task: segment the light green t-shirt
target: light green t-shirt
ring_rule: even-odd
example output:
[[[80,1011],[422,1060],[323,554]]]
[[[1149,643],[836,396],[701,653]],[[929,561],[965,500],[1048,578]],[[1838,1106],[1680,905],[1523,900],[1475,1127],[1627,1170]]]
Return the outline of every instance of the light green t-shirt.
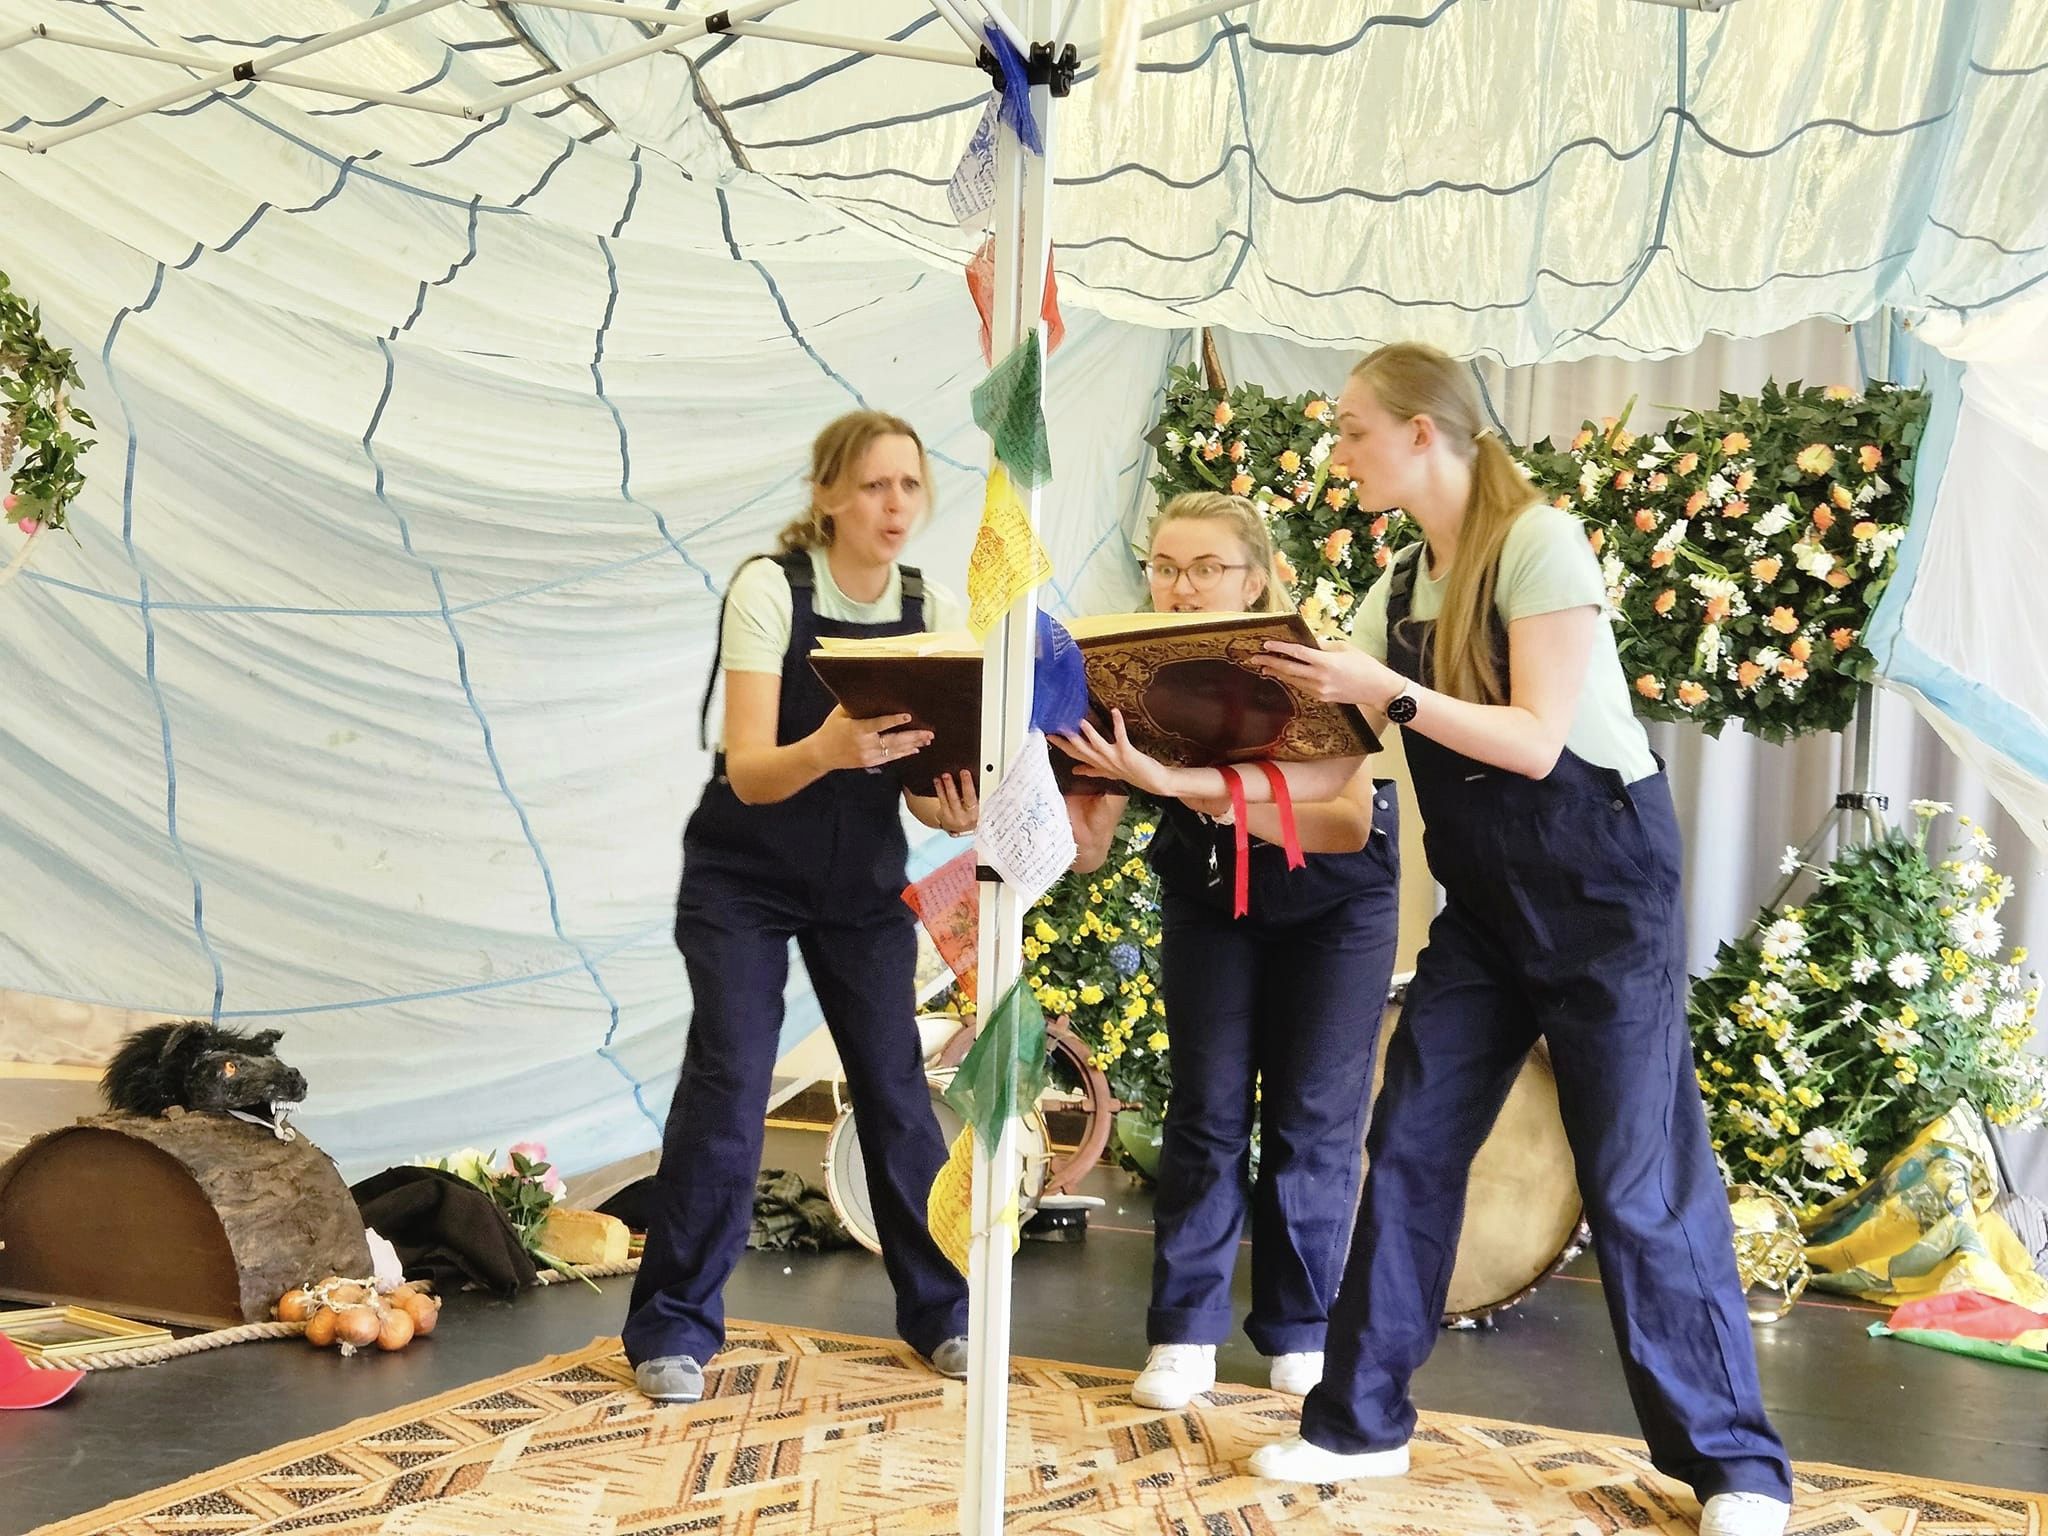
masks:
[[[1539,502],[1516,518],[1504,541],[1495,591],[1495,609],[1504,626],[1523,618],[1584,606],[1605,607],[1605,583],[1581,521],[1568,511]],[[1616,770],[1629,783],[1658,771],[1642,725],[1634,714],[1610,624],[1598,625],[1579,702],[1565,745],[1590,764]],[[1387,659],[1387,611],[1392,569],[1367,592],[1354,627],[1353,644],[1382,661]],[[1434,619],[1441,610],[1443,582],[1428,573],[1426,557],[1421,555],[1411,595],[1411,616],[1418,620]]]
[[[732,581],[727,594],[722,632],[722,672],[764,673],[780,676],[793,628],[793,598],[785,573],[774,560],[763,558],[749,561]],[[826,552],[815,548],[810,553],[814,579],[812,602],[817,617],[840,622],[877,625],[897,622],[902,616],[901,570],[893,567],[886,588],[873,603],[858,602],[842,592],[832,577]],[[924,628],[929,631],[964,629],[965,614],[957,598],[927,576],[924,582]],[[718,714],[714,708],[712,737],[714,749],[719,745]]]

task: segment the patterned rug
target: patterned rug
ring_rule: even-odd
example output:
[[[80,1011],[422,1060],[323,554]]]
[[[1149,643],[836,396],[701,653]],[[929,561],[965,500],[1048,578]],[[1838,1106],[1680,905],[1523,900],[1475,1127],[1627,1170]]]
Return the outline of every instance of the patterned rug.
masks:
[[[634,1392],[614,1340],[282,1448],[50,1528],[40,1536],[251,1536],[314,1530],[348,1536],[668,1536],[712,1532],[741,1536],[949,1536],[956,1532],[964,1389],[931,1375],[904,1345],[808,1330],[741,1325],[708,1376],[707,1401],[694,1408],[653,1408]],[[1686,1490],[1655,1474],[1634,1442],[1468,1418],[1425,1414],[1408,1478],[1346,1487],[1294,1488],[1253,1480],[1241,1471],[1252,1448],[1294,1429],[1299,1404],[1264,1390],[1223,1388],[1190,1412],[1160,1414],[1129,1402],[1129,1374],[1019,1359],[1013,1366],[1007,1531],[1055,1536],[1253,1536],[1273,1530],[1400,1536],[1589,1536],[1693,1532],[1697,1507]],[[1815,1465],[1800,1468],[1795,1531],[1860,1536],[1984,1536],[2043,1532],[2048,1496],[1949,1486]]]

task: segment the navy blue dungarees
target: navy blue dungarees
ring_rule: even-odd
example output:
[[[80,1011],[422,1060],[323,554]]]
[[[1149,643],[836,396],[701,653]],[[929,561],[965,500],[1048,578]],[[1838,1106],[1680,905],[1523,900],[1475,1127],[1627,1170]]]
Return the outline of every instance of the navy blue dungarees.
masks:
[[[1152,1302],[1146,1327],[1150,1344],[1220,1344],[1230,1330],[1232,1277],[1244,1221],[1250,1136],[1257,1113],[1262,1157],[1250,1200],[1252,1301],[1245,1332],[1264,1356],[1322,1350],[1356,1202],[1364,1116],[1395,950],[1398,909],[1398,814],[1393,784],[1376,784],[1372,832],[1366,849],[1350,854],[1310,854],[1305,868],[1289,872],[1280,846],[1252,840],[1248,916],[1232,918],[1236,837],[1174,800],[1164,801],[1150,857],[1162,885],[1162,983],[1172,1043],[1173,1082],[1158,1170]]]
[[[1728,1202],[1710,1149],[1686,1023],[1680,836],[1664,773],[1629,782],[1566,751],[1540,782],[1488,766],[1411,731],[1405,733],[1431,869],[1446,891],[1388,1053],[1385,1081],[1369,1133],[1367,1186],[1332,1324],[1324,1377],[1303,1406],[1302,1434],[1312,1445],[1347,1454],[1406,1444],[1416,1423],[1409,1381],[1434,1344],[1457,1248],[1467,1170],[1536,1038],[1546,1038],[1627,1385],[1655,1467],[1706,1497],[1735,1490],[1791,1499],[1786,1451],[1766,1417],[1733,1251]],[[1427,624],[1409,620],[1417,548],[1401,556],[1388,588],[1389,665],[1426,686]]]
[[[845,1070],[901,1336],[924,1355],[967,1331],[966,1282],[928,1235],[928,1191],[947,1153],[930,1102],[914,1012],[915,918],[901,900],[907,857],[896,774],[834,770],[781,803],[744,805],[726,780],[722,754],[687,827],[675,932],[692,988],[693,1013],[680,1076],[666,1124],[653,1216],[623,1335],[631,1362],[681,1355],[707,1362],[725,1342],[722,1290],[746,1245],[783,1013],[789,939],[795,938]],[[835,704],[807,660],[817,639],[917,632],[923,628],[923,586],[919,572],[902,569],[902,616],[895,624],[863,625],[822,619],[814,612],[809,554],[777,556],[792,589],[792,635],[783,660],[777,743],[791,744],[815,732]]]

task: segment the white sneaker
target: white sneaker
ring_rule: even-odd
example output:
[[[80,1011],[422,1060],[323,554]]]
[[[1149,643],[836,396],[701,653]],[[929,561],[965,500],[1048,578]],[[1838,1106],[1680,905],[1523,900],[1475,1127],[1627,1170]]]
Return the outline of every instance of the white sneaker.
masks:
[[[1148,1408],[1176,1410],[1186,1407],[1195,1396],[1207,1392],[1215,1386],[1215,1345],[1167,1344],[1152,1346],[1144,1369],[1133,1384],[1131,1395],[1134,1402]]]
[[[1272,1358],[1270,1366],[1270,1383],[1273,1390],[1295,1396],[1304,1396],[1320,1383],[1323,1373],[1324,1355],[1321,1351],[1288,1353]]]
[[[1353,1479],[1403,1476],[1409,1469],[1410,1457],[1408,1445],[1352,1455],[1325,1450],[1297,1437],[1262,1447],[1249,1460],[1252,1475],[1268,1480],[1312,1484],[1336,1483]]]
[[[1705,1504],[1699,1529],[1702,1536],[1781,1536],[1786,1529],[1792,1507],[1789,1503],[1768,1495],[1754,1492],[1729,1492],[1711,1496]]]

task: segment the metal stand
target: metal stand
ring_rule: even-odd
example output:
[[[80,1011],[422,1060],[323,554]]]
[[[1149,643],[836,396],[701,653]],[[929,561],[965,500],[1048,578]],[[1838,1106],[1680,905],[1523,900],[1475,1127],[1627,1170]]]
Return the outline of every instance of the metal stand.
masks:
[[[1888,797],[1872,789],[1876,735],[1874,684],[1864,683],[1860,686],[1851,732],[1851,758],[1847,788],[1840,793],[1817,829],[1799,851],[1799,866],[1786,875],[1770,896],[1766,906],[1777,909],[1808,866],[1815,861],[1828,838],[1839,831],[1842,848],[1879,841],[1888,833]]]

